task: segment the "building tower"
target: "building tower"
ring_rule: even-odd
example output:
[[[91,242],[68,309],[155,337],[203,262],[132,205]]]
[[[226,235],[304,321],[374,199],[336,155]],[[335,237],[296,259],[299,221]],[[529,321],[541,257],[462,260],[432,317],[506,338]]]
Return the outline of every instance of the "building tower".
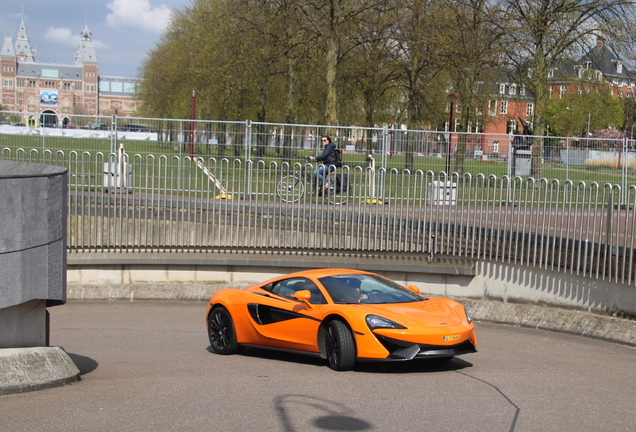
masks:
[[[17,61],[21,62],[30,63],[35,63],[36,55],[36,51],[31,48],[25,24],[24,23],[24,11],[22,15],[21,23],[16,40],[15,46],[15,50],[17,57]]]
[[[83,106],[90,112],[98,112],[99,108],[98,93],[98,58],[92,40],[92,33],[88,28],[87,22],[84,28],[81,32],[80,39],[80,45],[78,50],[75,54],[75,66],[82,67],[83,72],[84,94]]]

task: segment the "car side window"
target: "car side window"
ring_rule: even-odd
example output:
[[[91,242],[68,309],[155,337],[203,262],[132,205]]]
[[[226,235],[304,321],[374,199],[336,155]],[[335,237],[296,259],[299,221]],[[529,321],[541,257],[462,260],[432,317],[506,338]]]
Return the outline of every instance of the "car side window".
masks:
[[[297,291],[306,290],[310,291],[311,297],[308,303],[315,304],[326,304],[326,301],[319,289],[313,282],[305,278],[290,278],[278,282],[271,290],[274,294],[287,298],[295,300],[293,296]]]

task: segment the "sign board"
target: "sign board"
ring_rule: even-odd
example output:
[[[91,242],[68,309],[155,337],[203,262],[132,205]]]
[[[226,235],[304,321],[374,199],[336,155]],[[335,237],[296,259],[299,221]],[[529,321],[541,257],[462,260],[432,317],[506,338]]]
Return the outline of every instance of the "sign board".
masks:
[[[57,106],[58,104],[58,91],[56,90],[40,90],[40,105],[51,106]]]

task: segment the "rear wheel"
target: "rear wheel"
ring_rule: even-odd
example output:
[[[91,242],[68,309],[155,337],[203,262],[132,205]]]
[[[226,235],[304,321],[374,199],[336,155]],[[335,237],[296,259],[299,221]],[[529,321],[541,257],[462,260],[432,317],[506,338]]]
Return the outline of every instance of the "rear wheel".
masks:
[[[219,306],[212,310],[208,318],[208,330],[209,340],[212,348],[216,353],[225,355],[237,353],[241,347],[237,343],[234,325],[230,313],[223,307]]]
[[[330,172],[326,178],[325,182],[328,186],[324,190],[323,195],[327,200],[330,204],[337,205],[345,204],[349,197],[349,186],[347,183],[346,187],[341,187],[338,181],[336,172]]]
[[[335,319],[329,323],[324,334],[326,354],[328,365],[331,369],[338,371],[344,371],[353,369],[355,362],[356,355],[355,350],[355,346],[352,333],[344,323]]]
[[[305,193],[304,182],[301,181],[298,176],[294,175],[287,175],[278,182],[276,186],[276,194],[282,201],[287,202],[297,202],[303,197]]]

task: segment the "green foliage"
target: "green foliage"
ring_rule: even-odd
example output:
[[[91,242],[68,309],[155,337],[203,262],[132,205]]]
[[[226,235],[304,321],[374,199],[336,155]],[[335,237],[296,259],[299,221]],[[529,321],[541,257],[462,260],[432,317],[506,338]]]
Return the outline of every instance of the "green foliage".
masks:
[[[563,99],[549,99],[546,104],[546,122],[551,136],[572,136],[585,137],[588,133],[592,134],[596,131],[610,128],[617,129],[622,128],[624,117],[623,110],[624,100],[613,98],[608,87],[580,94],[570,91]]]

